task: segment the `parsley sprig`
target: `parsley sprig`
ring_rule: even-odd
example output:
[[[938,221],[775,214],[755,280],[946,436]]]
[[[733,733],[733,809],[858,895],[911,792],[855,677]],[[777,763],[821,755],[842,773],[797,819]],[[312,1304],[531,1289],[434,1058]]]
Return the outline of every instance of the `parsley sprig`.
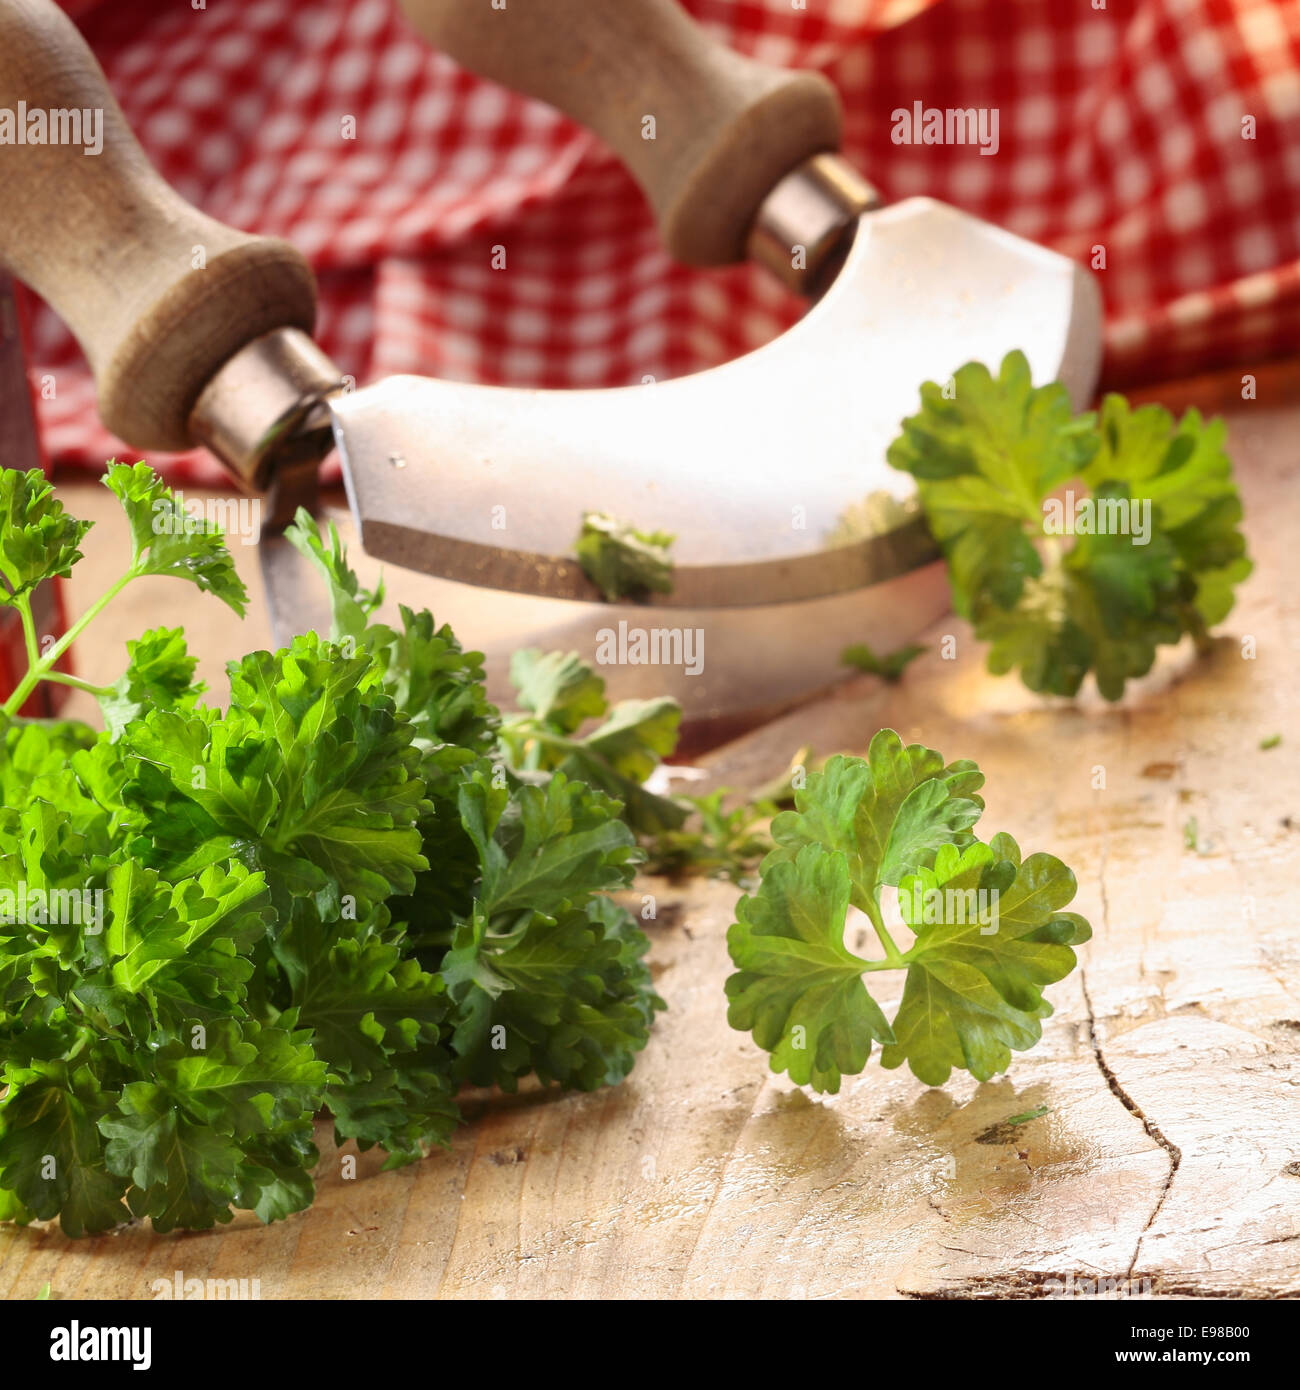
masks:
[[[131,528],[132,552],[129,568],[43,653],[38,646],[31,605],[32,590],[44,580],[67,576],[82,556],[79,546],[91,524],[69,516],[41,471],[0,471],[0,605],[16,608],[24,631],[28,669],[0,709],[0,716],[12,717],[42,680],[67,685],[101,696],[106,691],[56,669],[58,662],[89,625],[133,580],[153,574],[183,578],[214,594],[242,617],[248,598],[218,529],[201,519],[189,516],[146,464],[125,465],[110,460],[103,482],[121,503]]]
[[[1235,588],[1252,570],[1239,524],[1243,512],[1224,447],[1225,426],[1190,409],[1178,422],[1161,406],[1130,407],[1121,395],[1107,395],[1098,414],[1072,415],[1067,392],[1059,382],[1034,388],[1024,354],[1012,351],[994,376],[978,362],[961,367],[947,388],[928,382],[921,389],[922,410],[908,419],[887,454],[891,465],[913,475],[928,522],[947,559],[954,607],[990,646],[988,665],[998,675],[1016,668],[1033,691],[1073,697],[1091,670],[1105,699],[1119,700],[1128,680],[1150,671],[1159,645],[1175,644],[1189,633],[1200,646],[1233,607]],[[1066,501],[1087,523],[1066,521]],[[1062,525],[1074,525],[1073,544],[1064,543]]]
[[[623,700],[611,705],[606,696],[603,679],[575,653],[544,653],[535,648],[515,652],[509,672],[521,710],[502,719],[499,731],[501,751],[512,767],[524,773],[561,771],[615,796],[623,803],[625,820],[636,832],[647,835],[681,826],[689,811],[679,800],[650,792],[643,784],[676,747],[682,707],[671,697]]]
[[[763,861],[758,891],[740,899],[727,942],[737,972],[726,981],[730,1022],[771,1054],[771,1068],[821,1092],[838,1092],[843,1076],[861,1073],[876,1042],[885,1068],[907,1064],[928,1085],[942,1085],[956,1067],[984,1081],[1008,1067],[1011,1051],[1033,1046],[1051,1009],[1041,989],[1067,975],[1076,962],[1072,947],[1090,939],[1086,920],[1062,910],[1076,893],[1074,874],[1049,853],[1023,859],[1017,843],[1005,833],[981,844],[972,831],[983,809],[981,771],[969,760],[946,764],[940,754],[919,744],[905,746],[893,730],[882,730],[872,740],[866,759],[836,755],[795,794],[795,809],[779,814],[771,824],[775,847]],[[902,999],[891,1022],[868,989],[865,977],[892,970],[905,972]],[[849,909],[861,913],[876,939],[880,954],[860,955],[846,943]],[[886,889],[895,889],[902,922],[914,938],[900,945],[885,917]]]

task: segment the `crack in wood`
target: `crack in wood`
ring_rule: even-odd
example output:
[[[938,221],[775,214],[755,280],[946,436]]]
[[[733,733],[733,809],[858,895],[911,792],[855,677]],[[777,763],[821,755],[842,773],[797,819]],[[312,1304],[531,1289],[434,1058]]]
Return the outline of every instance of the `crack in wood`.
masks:
[[[1133,1255],[1126,1271],[1126,1278],[1132,1278],[1146,1234],[1151,1229],[1167,1199],[1182,1159],[1181,1149],[1170,1141],[1127,1092],[1106,1060],[1098,1037],[1095,1012],[1087,985],[1086,971],[1080,970],[1080,985],[1087,1012],[1089,1040],[1097,1065],[1111,1092],[1139,1121],[1150,1139],[1166,1152],[1169,1162],[1169,1169],[1159,1195],[1136,1243]]]

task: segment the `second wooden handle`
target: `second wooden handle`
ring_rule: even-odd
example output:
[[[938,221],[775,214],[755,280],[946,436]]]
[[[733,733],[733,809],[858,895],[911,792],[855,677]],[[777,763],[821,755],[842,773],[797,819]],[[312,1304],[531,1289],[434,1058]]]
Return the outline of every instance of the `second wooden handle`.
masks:
[[[508,0],[499,9],[487,0],[401,0],[402,8],[423,36],[471,70],[554,105],[595,131],[614,148],[640,182],[656,210],[666,244],[676,258],[691,265],[723,264],[744,259],[746,238],[760,203],[782,177],[810,156],[839,147],[840,107],[833,86],[820,75],[772,68],[743,57],[713,40],[671,0]]]
[[[137,449],[185,449],[191,444],[186,423],[195,400],[222,364],[254,339],[279,327],[312,328],[315,309],[314,277],[301,255],[286,242],[254,237],[224,226],[183,201],[150,166],[109,91],[103,73],[76,29],[51,0],[0,0],[0,108],[26,115],[23,143],[0,143],[0,260],[51,304],[78,337],[95,373],[101,415],[107,427]],[[31,140],[45,121],[45,139]]]

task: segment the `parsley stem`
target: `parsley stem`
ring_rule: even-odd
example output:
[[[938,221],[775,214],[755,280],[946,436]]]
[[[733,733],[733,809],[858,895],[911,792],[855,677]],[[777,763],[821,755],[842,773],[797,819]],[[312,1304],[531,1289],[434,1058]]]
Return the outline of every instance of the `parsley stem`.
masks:
[[[84,691],[97,697],[105,696],[112,693],[113,687],[95,685],[88,681],[62,672],[52,671],[45,674],[43,678],[47,682],[69,686]]]
[[[542,745],[569,753],[582,753],[601,766],[612,770],[608,761],[598,752],[580,741],[550,732],[540,722],[527,718],[507,721],[503,724],[501,732],[504,737],[517,741],[522,740],[523,752],[523,770],[540,770]]]
[[[546,730],[539,722],[526,717],[507,721],[503,724],[501,732],[505,736],[523,740],[526,746],[528,741],[544,744],[570,752],[579,751],[587,751],[579,741]]]
[[[864,909],[886,954],[883,962],[875,963],[867,968],[884,969],[903,968],[905,964],[904,958],[884,925],[878,902],[868,898],[864,902]]]
[[[73,1004],[84,1021],[84,1029],[88,1030],[92,1037],[109,1036],[129,1043],[132,1039],[108,1023],[100,1011],[88,1009],[74,992],[70,991],[67,996],[69,1002]]]
[[[40,654],[30,602],[30,592],[24,592],[15,599],[22,625],[29,667],[39,662]]]
[[[8,700],[0,708],[0,714],[10,718],[19,710],[41,680],[50,679],[50,672],[64,653],[86,628],[139,573],[134,565],[113,584],[71,625],[60,639],[52,645],[48,652],[33,663]]]

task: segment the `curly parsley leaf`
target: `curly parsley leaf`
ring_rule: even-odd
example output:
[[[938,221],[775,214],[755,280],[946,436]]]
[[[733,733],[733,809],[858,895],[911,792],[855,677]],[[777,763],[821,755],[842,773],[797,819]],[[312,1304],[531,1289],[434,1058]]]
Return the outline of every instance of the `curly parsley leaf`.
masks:
[[[643,599],[651,593],[671,593],[673,564],[669,551],[675,536],[661,531],[645,532],[603,513],[588,512],[583,515],[582,525],[575,546],[575,553],[583,570],[607,600]]]
[[[400,629],[374,619],[385,593],[382,582],[373,590],[365,589],[347,563],[347,552],[332,521],[324,529],[301,508],[285,535],[317,568],[330,588],[333,610],[332,641],[351,654],[361,647],[377,662],[384,690],[415,726],[417,740],[430,746],[455,745],[470,757],[491,751],[498,714],[486,697],[482,653],[464,650],[449,625],[438,625],[429,610],[415,611],[399,605]]]
[[[1071,417],[1067,393],[1059,383],[1033,388],[1024,354],[1010,353],[995,378],[979,363],[959,369],[948,392],[931,382],[922,387],[922,411],[906,420],[888,455],[893,466],[913,474],[927,519],[947,558],[955,610],[972,621],[977,638],[991,643],[990,669],[999,674],[1018,668],[1032,690],[1072,697],[1090,670],[1106,699],[1120,699],[1127,680],[1150,671],[1159,646],[1177,643],[1188,632],[1198,641],[1232,609],[1234,587],[1251,571],[1240,529],[1241,506],[1223,446],[1224,426],[1190,411],[1178,422],[1157,405],[1132,409],[1121,396],[1107,396],[1099,413]]]
[[[17,607],[26,641],[28,665],[0,706],[0,720],[15,716],[41,681],[73,683],[102,699],[115,736],[141,702],[149,679],[161,681],[152,692],[161,695],[169,685],[179,693],[180,679],[176,663],[185,661],[183,654],[165,652],[165,630],[147,635],[133,672],[116,686],[95,686],[56,670],[68,650],[100,613],[131,581],[149,575],[175,575],[217,595],[242,616],[247,597],[218,529],[188,514],[182,504],[145,463],[129,466],[110,462],[103,481],[123,505],[132,535],[132,563],[56,641],[37,646],[31,589],[43,579],[66,574],[81,557],[79,543],[90,525],[68,517],[39,472],[24,474],[9,469],[0,474],[0,604]]]
[[[203,591],[212,593],[243,617],[248,597],[218,528],[203,518],[191,515],[157,474],[144,461],[131,465],[110,462],[103,483],[118,499],[129,521],[133,545],[132,576],[163,575],[187,579]]]
[[[873,1040],[892,1043],[894,1037],[884,1016],[862,980],[869,963],[850,953],[844,945],[845,922],[850,898],[850,875],[844,859],[808,843],[793,858],[771,864],[758,895],[739,900],[736,923],[728,930],[728,950],[740,970],[727,979],[728,1021],[737,1029],[751,1031],[758,1045],[771,1053],[772,1070],[786,1071],[797,1084],[810,1084],[818,1091],[838,1091],[841,1074],[858,1074],[866,1065]]]
[[[232,1207],[257,1209],[267,1199],[280,1209],[296,1209],[289,1192],[298,1194],[297,1207],[310,1203],[311,1185],[301,1170],[315,1158],[310,1119],[325,1079],[325,1064],[316,1059],[304,1033],[297,1035],[247,1022],[223,1021],[212,1026],[200,1051],[180,1039],[161,1048],[153,1060],[154,1080],[127,1083],[116,1106],[97,1121],[104,1138],[107,1172],[131,1183],[126,1199],[134,1217],[150,1217],[155,1230],[204,1229],[232,1220]]]
[[[371,624],[371,619],[384,600],[384,587],[381,581],[373,591],[364,588],[347,563],[347,552],[333,521],[328,521],[323,529],[306,509],[299,507],[292,524],[286,528],[285,537],[316,569],[325,583],[331,600],[333,627],[331,638],[338,643],[347,637],[360,638]]]
[[[154,708],[184,712],[191,710],[206,687],[193,678],[198,659],[189,654],[181,628],[158,628],[145,633],[141,639],[127,641],[128,661],[127,670],[110,692],[98,697],[108,732],[115,739],[119,738],[128,724]]]
[[[593,894],[626,886],[640,857],[628,827],[615,817],[616,805],[601,793],[556,773],[545,786],[522,786],[514,797],[479,772],[460,789],[462,816],[479,854],[482,874],[471,912],[457,927],[441,969],[458,1014],[452,1042],[463,1079],[513,1090],[520,1076],[534,1070],[542,1079],[588,1089],[622,1078],[647,1040],[649,1018],[660,1005],[641,958],[646,939],[617,905]]]
[[[323,528],[302,509],[286,533],[291,542],[317,566],[330,589],[334,612],[332,640],[353,651],[362,650],[375,661],[384,691],[413,726],[427,802],[415,824],[431,867],[417,871],[414,889],[391,905],[394,915],[408,924],[412,941],[420,948],[449,940],[454,917],[468,910],[478,860],[460,821],[456,794],[466,775],[496,749],[498,713],[485,694],[482,653],[464,650],[448,625],[438,625],[430,612],[399,607],[400,630],[375,617],[384,595],[382,583],[367,591],[347,564],[347,553],[332,522]]]
[[[42,912],[22,924],[20,936],[0,941],[8,1035],[2,1080],[10,1088],[0,1112],[0,1181],[31,1216],[60,1218],[69,1235],[109,1229],[132,1214],[153,1216],[158,1229],[230,1220],[230,1206],[261,1207],[262,1189],[274,1183],[282,1205],[286,1183],[310,1199],[310,1181],[301,1169],[310,1156],[310,1116],[324,1088],[324,1069],[301,1041],[287,1053],[287,1035],[242,1021],[252,946],[263,938],[270,917],[261,880],[235,864],[174,885],[130,860],[114,866],[106,876],[104,915],[67,920],[64,908],[51,912],[49,869],[59,870],[62,850],[69,847],[34,802],[23,815],[29,830],[17,843],[25,874],[43,890]],[[199,1181],[197,1168],[218,1151],[230,1158]],[[126,1166],[112,1141],[131,1134],[133,1162]],[[24,984],[45,1002],[36,1014],[22,1004]],[[233,1060],[240,1064],[239,1076],[219,1068]],[[276,1106],[281,1097],[292,1103],[283,1114]]]
[[[129,728],[124,738],[138,771],[125,796],[144,815],[153,864],[183,874],[224,858],[237,857],[265,872],[281,910],[291,895],[318,895],[324,912],[336,915],[345,896],[355,900],[364,916],[368,904],[414,889],[416,872],[427,868],[415,822],[427,807],[411,723],[398,716],[368,656],[349,657],[312,634],[276,654],[256,652],[231,667],[231,705],[224,718],[202,709],[188,714],[156,709]]]
[[[1055,856],[1037,853],[1022,863],[1019,848],[1009,835],[999,834],[987,845],[943,846],[932,868],[920,868],[900,885],[899,900],[904,918],[916,935],[916,945],[907,953],[908,969],[903,998],[894,1021],[894,1038],[882,1050],[881,1065],[889,1069],[907,1061],[914,1074],[928,1085],[943,1085],[954,1068],[966,1070],[983,1082],[1009,1066],[1011,1050],[1027,1050],[1041,1038],[1041,1020],[1053,1012],[1041,989],[1067,976],[1077,963],[1072,947],[1090,939],[1089,925],[1075,914],[1058,911],[1076,895],[1075,876]],[[981,911],[981,893],[989,907]]]
[[[1069,947],[1089,939],[1086,921],[1059,911],[1075,894],[1074,875],[1050,855],[1034,855],[1022,865],[1015,842],[1003,834],[983,846],[971,832],[984,804],[975,794],[984,779],[972,762],[945,764],[940,754],[919,745],[905,746],[891,729],[874,737],[866,759],[836,756],[797,793],[795,808],[773,820],[776,847],[763,862],[758,890],[740,900],[727,943],[737,971],[727,981],[728,1020],[772,1054],[772,1068],[820,1091],[838,1092],[842,1077],[864,1069],[874,1040],[883,1044],[882,1065],[893,1067],[906,1060],[919,1079],[938,1086],[957,1065],[983,1080],[1008,1066],[1010,1050],[1028,1048],[1039,1038],[1039,1020],[1050,1012],[1041,989],[1067,974],[1076,961]],[[863,976],[890,970],[907,971],[903,1000],[891,1024],[867,989]],[[852,953],[844,942],[850,907],[863,913],[884,953],[872,959]],[[909,949],[900,949],[885,922],[882,889],[895,885],[904,922],[916,937]],[[992,901],[998,912],[975,911]]]
[[[21,471],[7,468],[0,470],[0,598],[0,604],[9,605],[47,579],[68,576],[73,566],[81,559],[80,543],[92,524],[72,518],[55,497],[53,488],[40,470]]]
[[[59,1059],[34,1059],[27,1065],[8,1064],[3,1071],[9,1090],[0,1108],[0,1185],[22,1209],[22,1219],[59,1219],[65,1235],[78,1236],[109,1230],[128,1216],[122,1201],[128,1182],[107,1170],[103,1158],[104,1142],[97,1122],[112,1110],[114,1096],[103,1088],[90,1065]]]
[[[325,1098],[333,1114],[337,1141],[353,1138],[363,1150],[380,1144],[388,1153],[387,1168],[420,1158],[433,1145],[446,1143],[459,1119],[450,1081],[450,1055],[441,1042],[449,1010],[443,978],[425,971],[404,950],[400,933],[385,928],[383,915],[361,927],[345,921],[324,922],[309,904],[276,936],[275,955],[291,982],[294,1014],[298,1026],[310,1029],[316,1055],[329,1065],[330,1077]]]

